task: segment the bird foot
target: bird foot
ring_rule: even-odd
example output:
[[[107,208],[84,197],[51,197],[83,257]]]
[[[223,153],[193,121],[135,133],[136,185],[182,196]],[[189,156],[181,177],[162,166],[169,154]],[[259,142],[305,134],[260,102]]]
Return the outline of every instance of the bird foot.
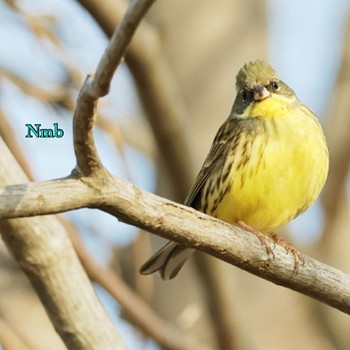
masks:
[[[275,255],[273,249],[272,243],[270,238],[264,234],[257,230],[252,228],[241,220],[240,220],[236,222],[241,228],[251,233],[257,237],[260,241],[263,247],[265,247],[267,255],[268,255],[271,260],[275,260]]]
[[[294,272],[297,273],[300,264],[304,264],[304,260],[301,254],[293,245],[288,242],[284,241],[278,234],[275,234],[271,235],[271,237],[274,241],[277,244],[283,247],[286,251],[291,253],[293,255],[294,259]]]

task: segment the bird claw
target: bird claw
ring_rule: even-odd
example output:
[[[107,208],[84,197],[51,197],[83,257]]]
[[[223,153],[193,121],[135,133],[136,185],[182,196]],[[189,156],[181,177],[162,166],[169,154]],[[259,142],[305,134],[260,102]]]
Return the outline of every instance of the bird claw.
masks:
[[[240,220],[236,222],[241,228],[251,233],[257,237],[265,248],[268,256],[270,260],[275,260],[275,255],[274,250],[277,244],[283,247],[287,252],[292,254],[294,258],[294,266],[293,273],[297,274],[298,272],[299,266],[304,264],[304,259],[299,251],[292,245],[288,242],[284,241],[279,235],[275,234],[271,235],[272,240],[267,236],[255,229],[244,223],[244,222]]]
[[[294,267],[293,271],[296,275],[298,272],[299,266],[304,264],[304,259],[301,254],[293,245],[288,242],[284,241],[279,235],[275,234],[274,233],[271,237],[275,243],[283,247],[286,251],[292,254],[294,258]]]
[[[244,223],[244,222],[240,220],[236,222],[241,228],[251,233],[257,237],[260,241],[262,245],[265,249],[268,256],[269,260],[274,260],[275,258],[274,247],[275,249],[276,242],[271,240],[269,237],[257,230]]]

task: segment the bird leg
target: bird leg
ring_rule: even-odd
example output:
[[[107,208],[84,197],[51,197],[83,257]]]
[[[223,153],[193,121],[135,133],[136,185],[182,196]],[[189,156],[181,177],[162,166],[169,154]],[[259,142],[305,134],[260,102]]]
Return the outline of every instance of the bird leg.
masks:
[[[273,261],[275,259],[275,255],[272,247],[271,246],[271,241],[269,237],[259,231],[255,229],[254,229],[241,220],[238,220],[236,223],[243,229],[251,233],[257,237],[260,241],[262,245],[263,246],[264,246],[269,257],[273,257],[272,258]]]
[[[304,260],[302,257],[300,252],[291,244],[282,239],[278,234],[274,233],[271,237],[274,241],[277,244],[283,247],[286,251],[291,253],[293,255],[295,264],[294,265],[294,272],[297,273],[299,266],[300,263],[304,264]]]

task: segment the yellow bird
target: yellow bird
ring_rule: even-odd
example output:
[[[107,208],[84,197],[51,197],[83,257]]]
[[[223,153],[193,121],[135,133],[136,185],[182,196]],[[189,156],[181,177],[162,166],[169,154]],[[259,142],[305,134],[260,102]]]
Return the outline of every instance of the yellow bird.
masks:
[[[292,246],[275,235],[274,231],[302,213],[315,201],[324,185],[328,174],[329,156],[324,133],[314,113],[305,105],[299,101],[295,94],[277,75],[273,68],[265,62],[259,60],[243,65],[236,78],[237,95],[230,114],[217,133],[209,153],[185,202],[189,206],[231,224],[237,224],[258,236],[264,244],[264,235],[269,235],[293,254],[297,263],[299,253]],[[170,241],[142,266],[140,272],[145,275],[159,271],[163,279],[170,279],[175,277],[193,250]]]

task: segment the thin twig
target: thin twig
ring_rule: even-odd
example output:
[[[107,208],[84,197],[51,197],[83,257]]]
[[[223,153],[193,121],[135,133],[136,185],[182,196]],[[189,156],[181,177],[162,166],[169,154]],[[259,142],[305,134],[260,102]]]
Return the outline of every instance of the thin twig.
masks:
[[[46,103],[55,103],[59,102],[60,103],[63,101],[65,104],[72,105],[71,98],[69,94],[66,89],[60,86],[56,86],[55,88],[50,90],[39,87],[34,84],[30,83],[16,74],[10,71],[0,67],[0,79],[4,78],[7,79],[17,86],[22,92],[28,95],[33,97],[39,101]]]
[[[128,9],[117,29],[113,34],[109,45],[103,55],[98,65],[96,72],[94,81],[92,83],[93,92],[99,97],[106,95],[109,91],[111,81],[114,74],[122,59],[140,22],[148,10],[155,0],[142,0],[136,1],[134,0],[132,5]]]

